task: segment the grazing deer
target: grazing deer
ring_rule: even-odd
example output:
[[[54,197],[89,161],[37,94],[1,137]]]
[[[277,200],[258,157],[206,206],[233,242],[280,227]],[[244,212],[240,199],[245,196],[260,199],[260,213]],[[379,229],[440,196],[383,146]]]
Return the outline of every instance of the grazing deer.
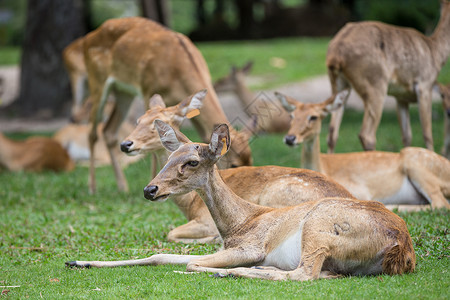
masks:
[[[53,135],[53,139],[57,140],[67,151],[72,160],[81,164],[88,164],[90,159],[89,142],[88,137],[92,127],[88,124],[78,124],[70,123],[61,128]],[[104,124],[102,123],[97,127],[99,139],[95,146],[95,164],[97,167],[101,166],[110,165],[111,163],[105,140],[104,140],[102,131]],[[145,156],[133,156],[133,157],[125,155],[120,151],[119,147],[112,150],[119,159],[121,167],[125,167],[143,158]],[[128,122],[123,122],[118,133],[118,138],[122,139],[128,135],[133,129],[132,125]]]
[[[446,85],[438,84],[438,88],[442,98],[444,114],[444,143],[443,147],[441,151],[442,155],[446,157],[448,159],[450,159],[450,85],[444,86]]]
[[[115,106],[109,119],[104,128],[104,136],[109,150],[119,189],[123,191],[128,190],[127,183],[122,171],[117,163],[112,149],[117,145],[116,131],[125,117],[134,97],[137,96],[142,99],[149,99],[151,95],[157,93],[161,94],[168,105],[175,105],[179,99],[205,88],[209,90],[199,115],[191,120],[204,140],[208,137],[215,123],[229,123],[220,105],[216,94],[212,87],[210,75],[207,65],[199,51],[188,38],[147,19],[135,17],[109,20],[84,38],[84,50],[85,62],[87,70],[90,95],[93,104],[91,114],[92,130],[90,136],[90,152],[94,153],[94,145],[97,139],[96,127],[102,116],[103,107],[110,92],[115,95]],[[228,166],[252,165],[251,153],[247,140],[240,143],[234,143],[234,147],[224,163]],[[94,154],[91,156],[90,181],[90,190],[92,194],[95,190],[95,181]],[[237,132],[232,131],[233,138]]]
[[[213,254],[200,256],[160,254],[134,261],[134,265],[187,264],[187,271],[200,272],[214,272],[224,276],[230,275],[271,280],[311,280],[321,278],[333,278],[343,275],[354,275],[399,274],[413,272],[415,268],[415,255],[411,239],[405,223],[401,218],[388,210],[380,202],[340,198],[327,198],[284,208],[270,208],[250,203],[237,196],[223,181],[215,164],[230,148],[230,137],[227,124],[220,125],[213,131],[209,145],[197,143],[180,141],[174,130],[164,122],[156,120],[155,125],[165,148],[172,152],[167,163],[157,176],[144,188],[144,196],[151,201],[164,201],[170,196],[189,192],[195,190],[200,194],[212,216],[224,241],[224,249]],[[103,262],[72,261],[65,264],[69,266],[88,267],[105,267],[113,265]],[[116,262],[116,266],[125,264],[131,261]]]
[[[0,169],[3,167],[10,171],[25,171],[40,172],[46,170],[57,171],[70,171],[74,169],[75,165],[64,148],[56,141],[47,137],[30,137],[23,141],[18,141],[12,140],[0,133]]]
[[[253,65],[253,62],[249,62],[241,68],[239,68],[232,66],[230,73],[226,76],[217,80],[213,88],[218,92],[227,92],[231,91],[237,95],[241,102],[245,106],[245,110],[249,115],[257,117],[257,123],[256,130],[271,133],[286,133],[290,126],[290,119],[289,114],[284,111],[278,104],[277,102],[272,102],[266,99],[259,97],[248,88],[245,82],[245,78],[250,71]]]
[[[450,199],[450,161],[443,157],[427,149],[411,147],[404,148],[398,153],[375,151],[334,154],[320,154],[320,134],[322,120],[332,111],[337,109],[341,106],[348,95],[348,91],[343,91],[321,103],[313,104],[303,104],[287,96],[277,93],[276,94],[287,111],[291,112],[292,117],[290,129],[284,140],[287,145],[294,146],[303,143],[301,159],[302,167],[324,173],[340,183],[359,199],[367,199],[376,200],[388,205],[411,205],[430,204],[432,208],[450,208],[447,199]]]
[[[321,199],[327,197],[335,197],[354,198],[351,194],[334,181],[319,173],[313,171],[274,166],[266,166],[262,167],[241,167],[221,170],[219,171],[223,179],[236,194],[248,201],[265,206],[280,207],[295,205],[305,201]],[[205,91],[201,91],[183,100],[180,104],[170,107],[166,106],[161,96],[155,95],[150,100],[150,108],[143,116],[139,118],[135,129],[121,144],[122,151],[130,155],[136,155],[152,153],[156,155],[156,159],[162,167],[167,161],[167,152],[162,145],[158,134],[153,124],[156,119],[162,120],[174,128],[178,129],[182,121],[196,110],[201,108],[205,95]],[[203,243],[222,242],[219,233],[205,204],[195,192],[183,195],[176,195],[171,198],[187,218],[189,222],[170,231],[168,235],[169,241],[190,243],[194,242]],[[177,131],[178,136],[182,138],[182,134]],[[152,177],[156,176],[156,172]]]
[[[411,143],[411,132],[408,107],[410,103],[418,102],[421,125],[426,146],[429,150],[433,150],[433,145],[431,113],[432,88],[442,67],[445,63],[450,52],[450,2],[442,0],[440,21],[432,35],[428,37],[413,29],[393,26],[378,22],[367,22],[349,23],[332,39],[329,45],[326,61],[328,72],[333,94],[353,88],[360,96],[364,102],[365,112],[359,137],[365,150],[375,150],[377,128],[381,119],[384,101],[386,94],[394,96],[397,101],[397,110],[403,138],[403,144],[408,147]],[[342,119],[344,106],[333,112],[329,127],[328,146],[328,152],[333,153],[338,136],[340,124]]]

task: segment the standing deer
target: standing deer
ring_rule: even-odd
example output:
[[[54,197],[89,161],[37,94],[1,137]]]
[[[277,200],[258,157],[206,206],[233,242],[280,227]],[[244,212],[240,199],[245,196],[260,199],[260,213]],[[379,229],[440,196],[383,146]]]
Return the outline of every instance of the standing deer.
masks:
[[[438,84],[439,91],[441,95],[443,104],[444,114],[444,144],[441,152],[443,156],[450,160],[450,85],[446,85]]]
[[[330,112],[339,108],[348,96],[348,91],[343,91],[321,103],[313,104],[304,104],[280,93],[276,93],[286,110],[290,111],[292,116],[291,127],[284,140],[287,145],[294,146],[303,143],[301,161],[302,167],[310,169],[326,174],[347,188],[356,198],[376,200],[388,205],[414,205],[429,204],[433,208],[450,208],[447,199],[450,199],[450,161],[432,151],[422,148],[406,147],[399,153],[373,151],[336,154],[320,154],[320,134],[322,121]]]
[[[25,171],[40,172],[45,170],[49,170],[58,172],[63,171],[70,171],[74,169],[75,165],[64,148],[56,141],[47,137],[31,137],[23,141],[15,141],[8,138],[1,133],[0,134],[0,170],[2,167],[12,171]]]
[[[77,123],[79,123],[88,113],[87,105],[83,105],[87,96],[87,75],[86,66],[84,60],[84,37],[80,37],[68,45],[64,50],[62,54],[64,64],[69,76],[72,92],[73,99],[72,104],[71,119]],[[86,101],[90,103],[92,101]]]
[[[333,94],[353,88],[357,92],[364,102],[365,112],[359,137],[365,150],[374,150],[376,142],[376,133],[381,117],[386,94],[394,96],[397,101],[398,116],[402,132],[403,144],[408,147],[411,143],[411,132],[408,107],[410,103],[418,103],[421,123],[425,142],[427,148],[433,151],[433,142],[431,126],[431,100],[432,88],[442,67],[445,63],[450,52],[450,2],[442,0],[440,21],[432,35],[428,37],[413,29],[393,26],[378,22],[366,22],[350,23],[343,27],[331,41],[329,45],[326,61],[328,72]],[[335,147],[343,114],[344,106],[333,112],[329,127],[328,146],[328,152],[333,153]]]
[[[241,102],[245,106],[245,110],[249,115],[257,117],[257,123],[256,130],[271,133],[286,133],[290,126],[290,119],[289,114],[284,111],[278,104],[256,96],[247,86],[245,82],[245,78],[251,70],[253,63],[249,62],[242,67],[243,68],[232,67],[230,73],[226,76],[217,80],[213,88],[218,92],[226,92],[231,91],[237,95]]]
[[[343,187],[321,174],[314,171],[274,166],[265,166],[263,167],[241,167],[229,169],[219,170],[223,179],[237,195],[248,201],[265,206],[280,207],[295,205],[306,201],[315,200],[327,197],[335,197],[354,198]],[[205,95],[205,91],[201,91],[183,100],[179,105],[167,107],[160,95],[153,96],[150,100],[150,108],[143,116],[139,118],[135,129],[121,144],[122,151],[130,155],[139,155],[151,153],[156,154],[156,159],[162,167],[166,162],[168,155],[161,142],[158,134],[153,124],[156,119],[162,120],[174,128],[178,129],[184,119],[196,110],[201,108]],[[183,195],[176,195],[171,198],[187,218],[189,222],[170,231],[168,235],[168,241],[191,243],[191,242],[208,243],[221,241],[219,233],[206,206],[201,199],[195,192]],[[184,137],[180,132],[176,131],[180,139]]]
[[[155,120],[155,126],[165,148],[172,152],[167,163],[157,176],[144,188],[144,196],[151,201],[164,201],[170,196],[189,192],[195,190],[200,194],[212,216],[224,241],[224,249],[213,254],[200,256],[161,254],[135,261],[133,265],[187,264],[187,271],[218,273],[223,276],[230,275],[271,280],[312,280],[320,278],[333,278],[344,275],[354,275],[401,274],[415,271],[415,255],[411,239],[405,223],[401,218],[388,210],[380,202],[340,198],[327,198],[284,208],[270,208],[250,203],[237,196],[223,181],[215,164],[230,148],[230,135],[226,124],[219,125],[213,132],[209,144],[204,144],[180,141],[175,131],[163,121]],[[101,262],[72,261],[65,263],[69,266],[88,267],[99,267],[112,266]],[[122,261],[116,265],[123,265],[130,261]]]
[[[168,105],[175,105],[179,99],[205,88],[209,91],[199,115],[191,120],[203,139],[207,138],[215,124],[228,121],[220,105],[216,94],[212,87],[209,70],[201,54],[188,38],[147,19],[135,17],[109,20],[94,31],[84,37],[84,55],[88,76],[89,88],[93,104],[91,117],[92,129],[90,136],[90,151],[94,154],[94,148],[97,138],[96,127],[102,116],[103,108],[110,93],[114,94],[116,99],[113,111],[104,129],[104,136],[108,147],[118,184],[119,190],[126,191],[128,187],[122,171],[117,163],[112,150],[117,144],[116,131],[125,117],[135,95],[142,99],[149,99],[151,95],[157,93],[161,94]],[[251,165],[252,161],[250,149],[246,140],[241,143],[234,143],[234,147],[225,162],[227,166]],[[92,154],[89,185],[92,194],[95,190],[95,168]],[[232,136],[237,134],[233,129]]]

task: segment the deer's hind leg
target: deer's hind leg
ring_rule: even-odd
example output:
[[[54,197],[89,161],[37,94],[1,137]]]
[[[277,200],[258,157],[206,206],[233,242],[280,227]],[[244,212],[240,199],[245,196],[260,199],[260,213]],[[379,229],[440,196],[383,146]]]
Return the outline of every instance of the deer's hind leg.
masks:
[[[116,102],[113,109],[111,114],[105,126],[103,131],[105,140],[111,160],[111,163],[114,169],[115,174],[119,190],[122,191],[128,191],[128,187],[127,182],[118,160],[115,156],[114,148],[118,146],[118,141],[117,134],[120,126],[126,117],[130,106],[133,100],[133,96],[125,93],[115,91],[116,98]]]

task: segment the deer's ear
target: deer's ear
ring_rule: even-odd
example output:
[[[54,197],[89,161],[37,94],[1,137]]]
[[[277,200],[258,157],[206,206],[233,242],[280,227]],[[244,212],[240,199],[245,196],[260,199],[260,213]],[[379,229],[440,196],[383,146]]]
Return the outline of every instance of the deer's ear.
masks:
[[[156,94],[152,96],[149,101],[149,107],[150,109],[154,109],[158,107],[162,108],[166,108],[166,106],[164,102],[162,97],[158,94]]]
[[[325,102],[324,113],[327,114],[336,110],[344,106],[344,104],[348,97],[350,92],[349,90],[344,90],[331,97],[327,100]]]
[[[177,150],[180,146],[184,144],[184,142],[180,141],[180,140],[175,131],[171,126],[164,122],[158,119],[157,118],[154,122],[155,127],[160,137],[161,142],[162,144],[168,151],[173,152]],[[183,137],[187,138],[183,135]]]
[[[179,110],[181,115],[190,119],[200,114],[200,110],[202,107],[204,98],[206,97],[207,91],[208,90],[204,89],[200,91],[189,97],[181,102],[179,106]]]
[[[242,72],[247,75],[248,74],[249,74],[253,66],[253,61],[248,61],[242,68]]]
[[[283,107],[287,112],[291,112],[295,110],[295,105],[293,104],[293,100],[286,96],[278,92],[275,92],[275,95],[278,99]]]
[[[227,153],[230,147],[230,137],[228,125],[224,124],[221,124],[215,128],[212,134],[211,139],[209,146],[210,150],[217,159],[221,157]]]

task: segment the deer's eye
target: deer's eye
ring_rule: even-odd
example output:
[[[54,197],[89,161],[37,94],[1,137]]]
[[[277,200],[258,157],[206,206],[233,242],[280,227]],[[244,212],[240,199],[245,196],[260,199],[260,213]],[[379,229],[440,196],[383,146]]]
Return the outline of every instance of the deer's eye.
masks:
[[[314,121],[318,119],[318,117],[314,115],[310,115],[312,116],[309,116],[309,121]]]
[[[199,163],[199,161],[190,161],[185,164],[186,165],[190,165],[188,166],[194,167],[198,165]]]

